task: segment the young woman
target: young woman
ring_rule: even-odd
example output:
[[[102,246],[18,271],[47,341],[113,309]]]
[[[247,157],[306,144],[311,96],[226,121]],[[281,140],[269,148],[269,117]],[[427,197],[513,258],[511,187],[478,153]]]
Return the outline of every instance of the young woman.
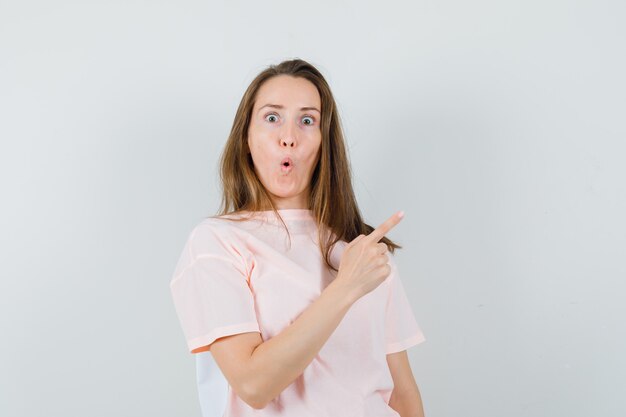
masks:
[[[336,104],[326,80],[314,66],[298,58],[268,67],[255,78],[243,96],[221,159],[222,205],[219,215],[203,219],[190,233],[169,286],[190,353],[210,352],[229,385],[224,416],[355,417],[424,416],[421,399],[405,350],[426,340],[407,300],[392,253],[399,246],[384,236],[401,221],[403,212],[396,213],[376,229],[363,221],[353,192],[350,169]]]

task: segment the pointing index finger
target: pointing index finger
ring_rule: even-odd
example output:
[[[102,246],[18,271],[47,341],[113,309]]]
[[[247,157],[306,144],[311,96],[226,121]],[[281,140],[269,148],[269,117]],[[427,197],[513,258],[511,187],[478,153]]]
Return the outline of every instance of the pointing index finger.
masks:
[[[377,242],[381,239],[394,227],[401,221],[404,216],[404,211],[397,212],[380,225],[375,229],[366,237]]]

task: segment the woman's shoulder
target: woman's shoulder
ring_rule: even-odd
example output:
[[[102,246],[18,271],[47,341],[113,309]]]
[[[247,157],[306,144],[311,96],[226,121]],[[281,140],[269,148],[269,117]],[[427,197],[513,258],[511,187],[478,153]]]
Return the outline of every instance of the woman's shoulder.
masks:
[[[238,212],[232,212],[232,213],[212,215],[204,218],[195,225],[194,230],[208,232],[212,234],[231,234],[238,231],[250,229],[251,225],[256,225],[255,218],[250,217],[248,213]]]
[[[189,245],[197,249],[196,252],[203,252],[199,249],[204,248],[208,245],[223,246],[230,246],[242,244],[249,238],[245,232],[246,227],[240,222],[232,221],[222,216],[209,216],[201,219],[192,226],[188,234],[187,240]]]
[[[202,224],[220,226],[226,227],[231,226],[235,226],[239,224],[244,224],[254,219],[249,213],[245,212],[232,212],[230,213],[222,214],[218,214],[211,216],[206,217],[199,223]]]
[[[217,231],[226,231],[232,228],[236,224],[242,222],[237,220],[238,218],[237,216],[229,215],[214,215],[212,216],[208,216],[203,218],[195,225],[194,229],[209,229]]]

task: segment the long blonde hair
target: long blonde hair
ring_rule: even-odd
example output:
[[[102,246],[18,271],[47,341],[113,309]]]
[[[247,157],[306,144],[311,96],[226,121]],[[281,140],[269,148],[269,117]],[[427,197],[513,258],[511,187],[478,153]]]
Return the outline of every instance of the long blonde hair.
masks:
[[[264,82],[277,75],[287,75],[304,78],[316,86],[321,99],[321,117],[320,126],[322,137],[318,162],[312,174],[308,207],[312,212],[318,225],[319,235],[319,247],[326,264],[331,270],[338,271],[330,262],[330,253],[335,243],[340,240],[350,242],[360,234],[370,234],[375,228],[364,222],[357,204],[352,185],[351,171],[340,120],[335,101],[327,81],[313,65],[301,59],[292,59],[270,66],[257,75],[245,91],[237,110],[231,130],[220,159],[220,177],[223,190],[220,210],[217,216],[230,215],[244,210],[252,212],[263,210],[268,207],[276,214],[289,234],[287,227],[272,201],[267,191],[256,175],[247,142],[248,130],[257,92]],[[402,247],[384,236],[379,242],[385,243],[391,253]],[[230,218],[234,221],[246,220],[246,218]]]

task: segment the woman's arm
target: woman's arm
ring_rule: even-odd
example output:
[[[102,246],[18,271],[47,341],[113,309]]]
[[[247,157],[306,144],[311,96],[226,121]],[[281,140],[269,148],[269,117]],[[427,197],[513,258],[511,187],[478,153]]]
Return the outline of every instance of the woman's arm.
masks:
[[[276,397],[304,371],[321,349],[335,330],[351,306],[357,299],[352,294],[341,282],[336,279],[327,286],[318,299],[313,302],[293,323],[277,335],[256,347],[252,354],[248,369],[246,391],[257,405],[258,408],[262,408]]]
[[[399,413],[401,417],[424,417],[424,411],[421,396],[413,375],[406,350],[387,355],[387,360],[394,384],[394,388],[389,402],[389,406]]]
[[[419,390],[417,387],[413,393],[404,392],[406,393],[397,393],[393,391],[390,399],[389,406],[399,413],[401,417],[424,417],[424,410]]]

